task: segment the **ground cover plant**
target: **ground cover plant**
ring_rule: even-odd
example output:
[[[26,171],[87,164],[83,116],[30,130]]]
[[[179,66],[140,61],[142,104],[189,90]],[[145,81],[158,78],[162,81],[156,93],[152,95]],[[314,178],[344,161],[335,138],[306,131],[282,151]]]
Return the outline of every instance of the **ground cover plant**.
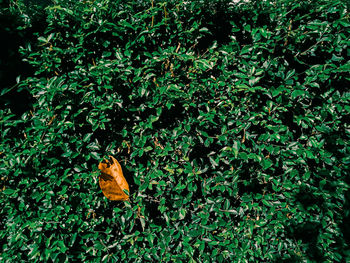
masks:
[[[112,1],[106,0],[84,1],[17,1],[1,1],[1,35],[9,41],[1,51],[0,162],[1,185],[0,228],[0,262],[147,262],[344,262],[350,259],[350,222],[349,69],[349,5],[344,1],[294,1],[290,0],[256,1],[237,3],[225,0],[207,1]],[[109,201],[101,192],[98,182],[98,164],[109,155],[114,156],[120,163],[130,188],[130,200],[125,202]]]

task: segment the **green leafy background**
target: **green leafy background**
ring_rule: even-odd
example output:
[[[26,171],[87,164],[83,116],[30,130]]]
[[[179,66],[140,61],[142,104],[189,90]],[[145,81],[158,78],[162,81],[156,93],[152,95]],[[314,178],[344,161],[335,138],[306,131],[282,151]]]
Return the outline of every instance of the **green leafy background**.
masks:
[[[19,1],[1,1],[1,34],[4,43],[1,51],[0,162],[1,185],[0,258],[1,262],[147,262],[344,262],[350,259],[350,216],[349,165],[350,161],[349,78],[349,5],[344,1],[294,1],[290,0],[256,1],[236,3],[224,0],[208,1],[128,1],[106,0],[84,1]],[[119,160],[130,186],[130,202],[111,202],[104,197],[98,185],[98,163],[111,154]]]

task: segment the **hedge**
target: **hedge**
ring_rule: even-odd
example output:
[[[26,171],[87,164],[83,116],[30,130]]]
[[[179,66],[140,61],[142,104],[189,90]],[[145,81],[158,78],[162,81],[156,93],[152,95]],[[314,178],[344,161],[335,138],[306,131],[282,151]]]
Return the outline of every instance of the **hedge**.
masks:
[[[1,262],[269,262],[344,262],[350,259],[350,179],[349,28],[349,5],[346,1],[286,0],[236,2],[225,0],[165,1],[75,0],[53,1],[13,0],[1,2],[1,35],[9,37],[9,44],[1,52],[2,83],[0,117],[1,192],[0,221]],[[120,163],[130,187],[130,201],[113,203],[104,197],[98,185],[98,163],[109,156],[114,156]]]

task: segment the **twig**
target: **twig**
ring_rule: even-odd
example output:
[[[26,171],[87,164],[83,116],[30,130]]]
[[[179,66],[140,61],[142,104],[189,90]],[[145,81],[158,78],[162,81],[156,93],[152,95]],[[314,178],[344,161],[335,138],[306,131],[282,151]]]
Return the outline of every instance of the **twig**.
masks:
[[[154,23],[154,14],[152,17],[151,27],[153,27]],[[151,0],[152,10],[153,13],[154,4],[154,1],[152,0]]]

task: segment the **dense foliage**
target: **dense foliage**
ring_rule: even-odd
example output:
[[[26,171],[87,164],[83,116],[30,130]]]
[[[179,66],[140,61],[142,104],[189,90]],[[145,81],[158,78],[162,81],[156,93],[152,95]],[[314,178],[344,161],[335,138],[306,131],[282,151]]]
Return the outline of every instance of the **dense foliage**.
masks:
[[[227,0],[205,1],[128,1],[106,0],[84,1],[19,1],[1,1],[1,35],[9,38],[9,44],[1,50],[2,84],[0,114],[1,197],[0,228],[0,262],[100,262],[143,262],[148,260],[170,262],[343,262],[350,259],[350,197],[349,42],[349,15],[346,1],[299,1],[289,0],[255,1],[236,3]],[[109,155],[115,156],[122,165],[124,174],[130,186],[130,202],[111,202],[104,197],[98,185],[98,163]]]

